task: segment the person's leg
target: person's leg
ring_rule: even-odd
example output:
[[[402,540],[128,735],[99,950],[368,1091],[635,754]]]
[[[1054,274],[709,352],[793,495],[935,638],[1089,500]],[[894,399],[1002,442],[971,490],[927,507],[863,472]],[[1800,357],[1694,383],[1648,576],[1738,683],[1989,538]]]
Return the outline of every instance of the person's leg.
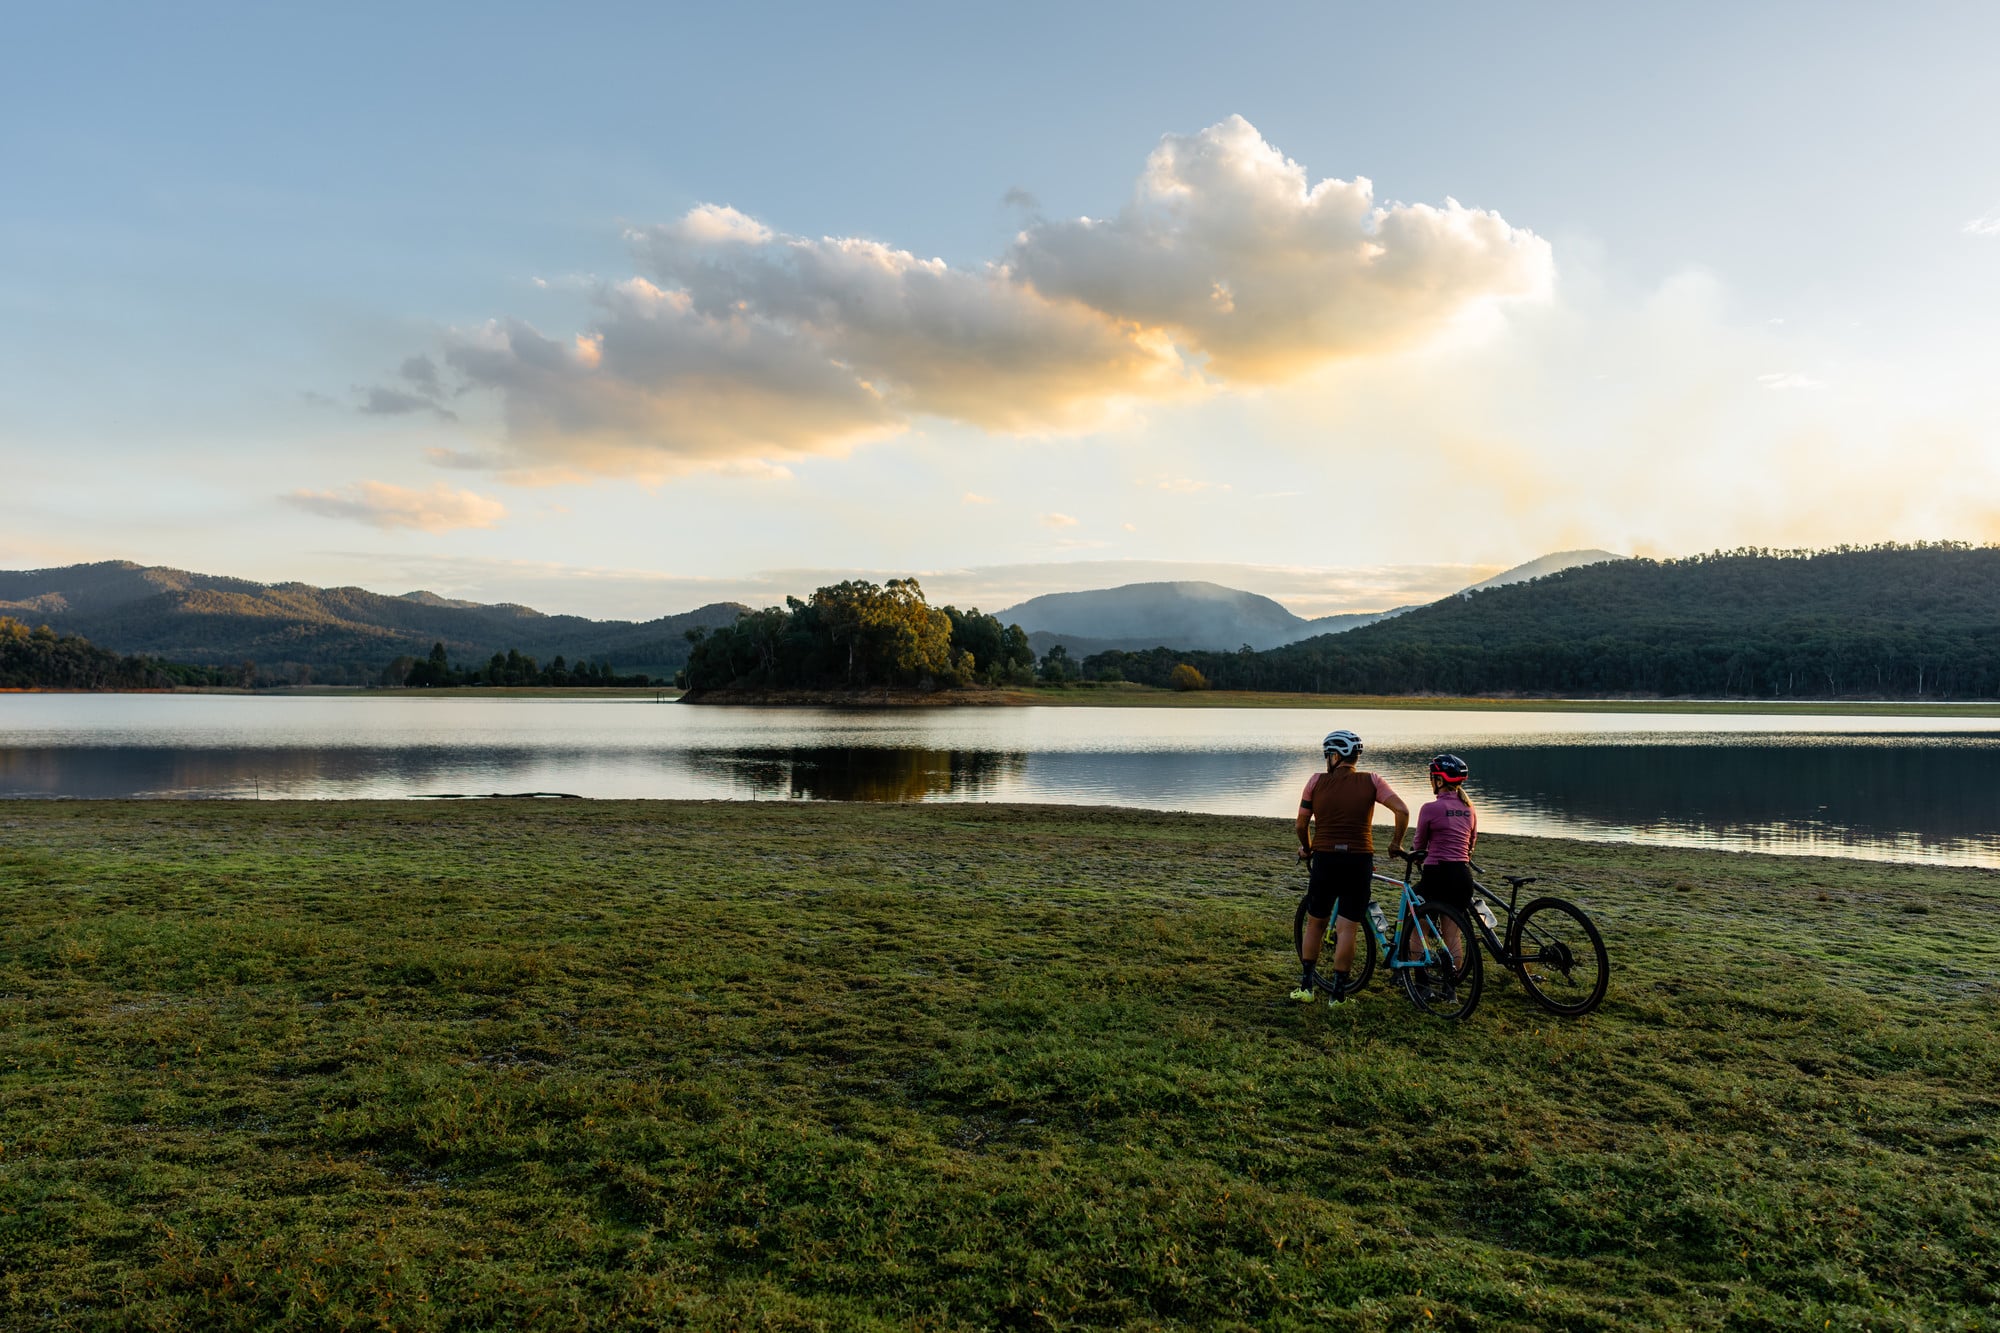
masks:
[[[1428,901],[1434,901],[1454,908],[1463,916],[1470,916],[1471,882],[1469,867],[1463,863],[1440,863],[1426,867],[1418,891]],[[1466,945],[1458,925],[1453,921],[1445,920],[1442,930],[1445,945],[1451,955],[1455,967],[1462,964]]]
[[[1327,868],[1320,853],[1311,857],[1309,887],[1306,906],[1307,914],[1299,949],[1301,976],[1299,984],[1290,994],[1290,998],[1301,1003],[1311,1003],[1316,997],[1316,984],[1318,980],[1318,966],[1333,899]]]
[[[1304,962],[1310,964],[1317,964],[1321,954],[1324,939],[1329,923],[1328,917],[1307,915],[1301,945],[1301,957]]]
[[[1333,963],[1335,972],[1343,982],[1351,967],[1356,941],[1356,933],[1360,923],[1341,914],[1336,920],[1336,944]]]

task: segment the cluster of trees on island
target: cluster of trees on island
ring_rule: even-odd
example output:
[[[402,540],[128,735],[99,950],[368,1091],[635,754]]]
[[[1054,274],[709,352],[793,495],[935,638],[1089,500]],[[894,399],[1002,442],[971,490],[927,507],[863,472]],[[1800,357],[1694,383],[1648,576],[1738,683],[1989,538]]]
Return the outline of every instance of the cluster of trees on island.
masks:
[[[381,684],[414,688],[489,687],[547,687],[582,688],[645,687],[661,683],[646,674],[618,674],[608,662],[580,661],[570,665],[560,653],[545,667],[515,649],[493,654],[485,664],[468,667],[453,667],[444,643],[438,642],[426,658],[398,657],[384,670]]]
[[[732,626],[686,632],[692,649],[680,682],[695,691],[729,687],[772,688],[935,688],[973,684],[1028,684],[1036,680],[1036,660],[1025,630],[978,611],[928,605],[917,579],[890,580],[886,585],[853,580],[817,589],[809,599],[787,598],[787,605],[743,613]],[[1058,670],[1069,669],[1068,654],[1062,654]]]
[[[259,683],[255,663],[226,666],[200,666],[168,662],[157,658],[122,655],[97,646],[79,635],[60,635],[46,625],[32,629],[16,618],[0,616],[0,689],[101,690],[151,690],[195,686],[248,688]]]

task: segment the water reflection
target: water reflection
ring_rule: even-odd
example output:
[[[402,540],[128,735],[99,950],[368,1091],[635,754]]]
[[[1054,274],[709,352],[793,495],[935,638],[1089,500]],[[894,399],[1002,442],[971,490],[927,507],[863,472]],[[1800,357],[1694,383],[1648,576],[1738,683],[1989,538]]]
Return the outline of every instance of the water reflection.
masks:
[[[1352,725],[1370,739],[1368,759],[1412,799],[1425,794],[1428,755],[1450,748],[1470,759],[1485,829],[1899,858],[1926,857],[2000,867],[2000,813],[1988,790],[2000,766],[2000,735],[1982,719],[1643,716],[1290,710],[976,709],[858,711],[668,708],[589,701],[281,699],[204,696],[0,696],[0,797],[393,798],[542,791],[594,797],[1027,802],[1124,805],[1289,819],[1305,776],[1318,766],[1316,738],[1335,725]]]
[[[699,750],[688,752],[687,761],[692,770],[753,789],[754,795],[796,799],[877,802],[992,799],[995,792],[1019,782],[1028,758],[1020,753],[918,749],[914,748],[794,747],[789,749]]]

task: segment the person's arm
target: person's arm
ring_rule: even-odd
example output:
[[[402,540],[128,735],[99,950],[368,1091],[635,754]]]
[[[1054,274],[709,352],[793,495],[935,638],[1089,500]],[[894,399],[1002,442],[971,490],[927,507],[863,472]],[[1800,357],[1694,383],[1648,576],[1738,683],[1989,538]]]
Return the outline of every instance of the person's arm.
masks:
[[[1306,859],[1310,853],[1310,826],[1312,815],[1312,797],[1320,775],[1315,774],[1313,778],[1309,779],[1302,794],[1301,801],[1295,824],[1295,830],[1300,846],[1299,859]]]
[[[1378,775],[1374,775],[1377,802],[1388,809],[1396,816],[1389,850],[1391,855],[1399,855],[1402,850],[1402,843],[1410,821],[1410,811],[1405,801]]]
[[[1410,850],[1413,856],[1421,858],[1427,846],[1434,821],[1432,817],[1432,804],[1427,803],[1418,814],[1415,825],[1415,831]]]

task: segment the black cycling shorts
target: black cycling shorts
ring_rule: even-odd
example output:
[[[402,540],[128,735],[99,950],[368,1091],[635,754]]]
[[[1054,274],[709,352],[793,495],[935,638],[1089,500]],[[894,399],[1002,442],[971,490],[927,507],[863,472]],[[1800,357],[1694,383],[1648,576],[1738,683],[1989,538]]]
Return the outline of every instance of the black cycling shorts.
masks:
[[[1307,911],[1311,917],[1326,918],[1337,902],[1339,916],[1350,921],[1360,922],[1372,898],[1373,854],[1365,852],[1316,852],[1311,855]]]
[[[1418,894],[1428,902],[1436,902],[1451,906],[1470,917],[1473,883],[1469,862],[1437,862],[1425,866],[1418,887]]]

